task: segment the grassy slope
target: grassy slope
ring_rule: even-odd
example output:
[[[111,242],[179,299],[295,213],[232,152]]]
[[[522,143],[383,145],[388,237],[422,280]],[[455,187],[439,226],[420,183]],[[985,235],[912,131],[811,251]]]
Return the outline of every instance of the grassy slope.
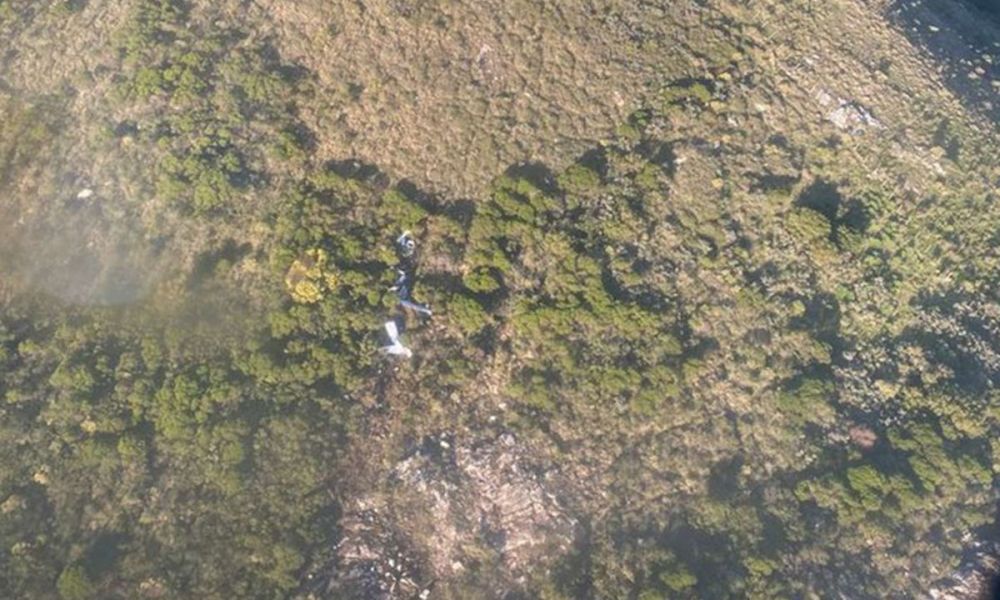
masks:
[[[500,585],[558,597],[678,594],[822,595],[833,587],[871,596],[922,589],[955,566],[966,533],[991,515],[996,419],[986,388],[962,386],[962,361],[991,378],[994,316],[993,188],[997,180],[997,131],[975,94],[964,94],[871,4],[717,3],[692,12],[610,2],[591,14],[574,5],[501,12],[426,4],[335,9],[322,3],[219,3],[172,12],[149,2],[7,3],[1,27],[12,49],[1,76],[10,97],[0,157],[12,157],[4,210],[26,216],[27,238],[52,247],[67,210],[77,210],[82,242],[40,253],[23,244],[5,249],[5,269],[50,294],[66,287],[44,283],[88,240],[99,264],[116,264],[113,222],[132,224],[128,267],[157,274],[141,286],[148,299],[125,315],[69,306],[27,319],[14,302],[4,311],[18,374],[3,385],[16,420],[9,434],[56,440],[63,451],[9,458],[5,493],[24,520],[4,533],[19,542],[35,517],[53,541],[26,541],[47,574],[34,583],[37,595],[57,578],[71,588],[76,563],[107,593],[281,594],[311,573],[327,576],[337,514],[371,503],[387,514],[385,527],[414,553],[412,577],[448,597],[487,596]],[[572,547],[518,567],[458,507],[450,517],[461,543],[442,547],[419,490],[400,485],[395,468],[417,439],[446,435],[461,449],[487,443],[500,431],[514,431],[527,461],[579,527]],[[442,315],[409,337],[420,358],[397,370],[373,361],[374,328],[386,310],[373,295],[392,259],[385,231],[413,225],[422,243],[422,293]],[[315,307],[291,304],[281,278],[296,254],[318,245],[330,251],[344,285]],[[247,314],[233,317],[254,338],[221,337],[223,349],[199,347],[234,296],[252,299]],[[559,183],[553,191],[536,172],[524,183],[489,182],[518,161],[543,160]],[[858,103],[881,124],[845,132],[828,120],[842,99]],[[39,106],[59,122],[43,152],[22,132]],[[99,469],[136,478],[126,493],[110,483],[79,489]],[[93,185],[104,205],[97,217],[73,207],[73,195]],[[108,542],[94,531],[125,536],[114,568],[93,558]],[[128,360],[143,365],[142,387],[120,383]],[[58,297],[71,302],[103,297],[101,285]],[[875,433],[878,452],[867,452],[855,437],[865,428]],[[500,273],[501,291],[492,291],[482,272]],[[73,368],[94,363],[96,384]],[[356,158],[376,169],[328,162]]]

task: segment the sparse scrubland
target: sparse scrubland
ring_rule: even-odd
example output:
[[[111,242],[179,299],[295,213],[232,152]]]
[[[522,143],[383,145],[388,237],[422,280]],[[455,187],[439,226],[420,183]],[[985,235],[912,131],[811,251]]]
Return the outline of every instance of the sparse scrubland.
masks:
[[[995,541],[1000,461],[1000,130],[997,125],[1000,25],[963,4],[793,0],[676,2],[328,2],[132,0],[0,0],[0,596],[12,598],[628,598],[913,598],[950,585],[973,549]],[[406,229],[418,240],[416,294],[436,311],[432,320],[409,318],[403,335],[415,357],[403,361],[378,354],[380,325],[393,313],[394,238]]]

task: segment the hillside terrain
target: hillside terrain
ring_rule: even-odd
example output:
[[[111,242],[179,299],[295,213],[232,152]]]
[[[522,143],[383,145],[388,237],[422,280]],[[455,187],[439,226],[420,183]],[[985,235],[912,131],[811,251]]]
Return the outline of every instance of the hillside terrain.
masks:
[[[1000,19],[974,4],[948,0],[450,1],[438,0],[0,0],[0,596],[14,598],[578,599],[974,597],[987,594],[997,564],[1000,433]],[[402,259],[413,265],[412,297],[434,309],[431,318],[400,308],[392,291]],[[389,319],[399,324],[411,359],[380,353]],[[416,252],[403,258],[396,238],[408,230]]]

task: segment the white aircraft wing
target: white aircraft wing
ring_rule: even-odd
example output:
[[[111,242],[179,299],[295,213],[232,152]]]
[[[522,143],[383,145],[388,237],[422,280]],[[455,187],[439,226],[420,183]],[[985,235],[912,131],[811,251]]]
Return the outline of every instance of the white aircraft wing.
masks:
[[[400,344],[399,339],[399,334],[397,326],[394,320],[390,320],[385,322],[384,326],[387,333],[391,342],[396,345]]]

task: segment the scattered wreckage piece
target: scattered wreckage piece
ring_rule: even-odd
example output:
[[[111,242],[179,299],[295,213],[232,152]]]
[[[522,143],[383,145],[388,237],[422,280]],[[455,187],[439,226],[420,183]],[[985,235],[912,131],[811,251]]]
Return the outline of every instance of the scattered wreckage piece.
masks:
[[[841,130],[854,135],[859,135],[864,133],[867,128],[882,129],[883,125],[868,109],[859,102],[838,97],[821,89],[816,95],[816,100],[826,110],[825,119]]]
[[[430,308],[426,305],[417,303],[404,299],[400,299],[399,304],[403,308],[411,310],[419,314],[429,317],[433,314]]]
[[[388,290],[395,292],[400,299],[405,299],[409,298],[409,274],[403,269],[397,268],[397,278],[394,283]]]
[[[412,350],[404,346],[401,342],[399,336],[399,331],[395,320],[385,321],[384,328],[389,338],[390,344],[380,348],[380,351],[387,355],[402,356],[408,358],[412,357]]]
[[[405,309],[411,310],[419,314],[427,316],[432,316],[432,312],[427,304],[419,303],[412,300],[410,289],[411,275],[404,270],[397,268],[397,278],[393,286],[388,290],[395,292],[399,301],[398,304]]]
[[[401,255],[405,258],[407,258],[413,255],[416,247],[416,243],[410,231],[406,230],[397,238],[396,243]]]

